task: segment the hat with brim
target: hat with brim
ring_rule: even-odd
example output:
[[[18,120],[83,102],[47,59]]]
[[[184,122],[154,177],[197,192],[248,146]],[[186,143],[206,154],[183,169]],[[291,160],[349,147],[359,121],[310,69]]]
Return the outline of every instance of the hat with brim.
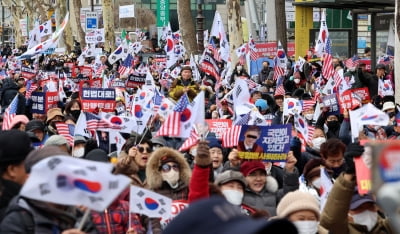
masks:
[[[373,195],[368,194],[364,195],[361,195],[357,193],[353,195],[350,206],[350,210],[354,210],[356,209],[365,203],[371,203],[375,204],[376,203],[372,196]]]

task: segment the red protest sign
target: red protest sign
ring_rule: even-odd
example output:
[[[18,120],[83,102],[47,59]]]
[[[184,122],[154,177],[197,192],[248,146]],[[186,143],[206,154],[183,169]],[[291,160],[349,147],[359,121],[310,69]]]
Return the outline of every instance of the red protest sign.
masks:
[[[47,112],[49,109],[58,107],[59,97],[59,96],[58,92],[46,92],[45,95],[45,111]]]
[[[371,98],[367,87],[363,87],[365,88],[360,88],[352,89],[354,93],[361,97],[362,101],[363,99],[363,104],[368,103],[370,102]]]
[[[354,90],[346,90],[340,95],[338,95],[339,104],[340,106],[341,112],[342,114],[344,109],[352,110],[358,107],[362,106],[362,97],[360,97],[356,92],[355,94]]]
[[[232,124],[232,120],[228,119],[206,119],[206,121],[209,126],[209,131],[215,133],[217,138],[220,139],[222,139],[222,134],[226,132],[227,130],[231,128]]]

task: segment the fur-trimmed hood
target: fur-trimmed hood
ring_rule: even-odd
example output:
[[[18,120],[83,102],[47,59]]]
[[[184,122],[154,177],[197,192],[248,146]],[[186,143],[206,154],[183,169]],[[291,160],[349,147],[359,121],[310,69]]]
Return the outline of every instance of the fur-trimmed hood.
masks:
[[[180,170],[180,182],[189,187],[189,183],[191,175],[191,170],[187,162],[184,157],[179,151],[166,147],[161,147],[152,153],[146,167],[146,175],[147,183],[150,189],[158,189],[162,187],[163,180],[159,169],[161,165],[161,158],[165,156],[171,157],[175,161],[179,164]]]
[[[266,191],[273,193],[277,192],[279,187],[277,180],[273,177],[273,176],[269,175],[266,178],[266,183],[265,187]]]

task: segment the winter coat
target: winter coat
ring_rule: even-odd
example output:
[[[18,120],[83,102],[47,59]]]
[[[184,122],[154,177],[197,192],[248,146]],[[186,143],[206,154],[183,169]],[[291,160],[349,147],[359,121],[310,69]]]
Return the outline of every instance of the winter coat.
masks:
[[[0,233],[42,234],[47,233],[61,233],[66,230],[76,228],[75,225],[80,221],[83,216],[82,212],[74,207],[65,207],[65,210],[52,207],[48,203],[31,200],[23,197],[17,196],[12,200],[0,225]],[[89,218],[84,225],[83,231],[87,233],[98,233],[90,219]]]
[[[330,193],[323,211],[322,212],[320,220],[320,225],[329,230],[333,234],[347,234],[370,233],[394,233],[389,225],[388,220],[383,218],[378,215],[378,219],[377,223],[373,229],[368,233],[366,226],[348,222],[348,213],[352,197],[354,193],[354,189],[356,185],[356,181],[348,181],[344,179],[344,174],[342,173],[336,180]]]
[[[115,171],[116,174],[123,174],[128,176],[132,179],[131,184],[139,187],[146,188],[148,187],[146,178],[143,182],[142,182],[139,176],[139,167],[133,159],[130,164],[131,165],[123,165],[120,161],[116,164]],[[122,151],[121,152],[118,158],[129,157],[130,157],[126,152]]]
[[[21,188],[21,185],[9,180],[5,180],[1,178],[0,179],[0,222],[3,220],[6,210],[10,202],[13,198],[14,197],[18,195]]]
[[[2,112],[3,113],[6,108],[7,108],[14,98],[18,93],[19,88],[15,81],[10,78],[8,78],[3,80],[3,85],[1,91],[1,97],[0,95]],[[15,114],[25,114],[25,106],[26,100],[24,96],[20,94],[18,96],[18,100],[17,113]]]
[[[189,186],[191,174],[191,170],[189,165],[182,154],[178,151],[167,147],[161,147],[152,153],[148,162],[146,169],[146,176],[149,189],[155,192],[168,197],[175,201],[179,200],[180,201],[187,202],[189,193]],[[177,164],[178,164],[180,169],[179,174],[179,184],[177,188],[172,188],[168,183],[163,180],[160,169],[161,163],[161,158],[165,156],[172,157]],[[153,233],[161,233],[161,228],[160,219],[150,219]]]
[[[184,82],[181,77],[179,77],[175,79],[171,86],[169,93],[169,97],[176,101],[178,101],[180,98],[184,93],[183,89],[186,87],[190,88],[189,89],[187,92],[190,102],[191,101],[194,99],[199,92],[199,87],[194,80],[189,80],[189,84],[185,85]]]
[[[295,168],[293,173],[289,173],[284,169],[283,182],[283,188],[278,190],[278,184],[275,178],[271,176],[267,176],[266,184],[262,190],[258,193],[254,192],[248,187],[246,187],[242,203],[255,209],[268,211],[270,216],[276,216],[276,207],[282,197],[288,192],[297,190],[299,186],[299,182],[298,180],[299,174],[297,169]]]

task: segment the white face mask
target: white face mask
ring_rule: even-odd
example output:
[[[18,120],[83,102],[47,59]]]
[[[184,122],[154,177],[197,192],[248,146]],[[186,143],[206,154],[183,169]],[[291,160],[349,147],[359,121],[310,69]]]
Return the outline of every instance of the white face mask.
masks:
[[[172,188],[177,188],[178,186],[179,174],[180,173],[172,169],[168,172],[163,172],[161,173],[162,179],[168,183]]]
[[[312,184],[315,188],[320,189],[321,185],[321,181],[320,178],[315,179],[313,182],[312,180]]]
[[[237,66],[237,70],[240,71],[241,71],[243,67],[241,66]]]
[[[317,151],[320,151],[320,148],[322,144],[326,142],[326,139],[323,137],[318,137],[313,139],[312,140],[313,147],[311,148]]]
[[[79,158],[84,156],[84,148],[80,147],[82,148],[75,149],[73,150],[72,155],[74,157],[79,157]]]
[[[313,120],[314,114],[310,113],[311,114],[305,114],[304,117],[308,120],[310,121]]]
[[[238,190],[229,189],[226,189],[222,190],[223,195],[224,195],[228,202],[229,202],[234,205],[241,205],[242,203],[243,196],[243,192],[238,191]]]
[[[378,219],[378,215],[377,212],[367,210],[357,214],[349,215],[353,218],[354,222],[354,223],[362,225],[367,226],[368,231],[371,231],[376,224]]]
[[[300,79],[294,79],[294,81],[297,85],[298,84],[300,83]]]
[[[296,226],[297,229],[299,234],[316,234],[318,230],[318,222],[316,221],[296,221],[292,223]]]

